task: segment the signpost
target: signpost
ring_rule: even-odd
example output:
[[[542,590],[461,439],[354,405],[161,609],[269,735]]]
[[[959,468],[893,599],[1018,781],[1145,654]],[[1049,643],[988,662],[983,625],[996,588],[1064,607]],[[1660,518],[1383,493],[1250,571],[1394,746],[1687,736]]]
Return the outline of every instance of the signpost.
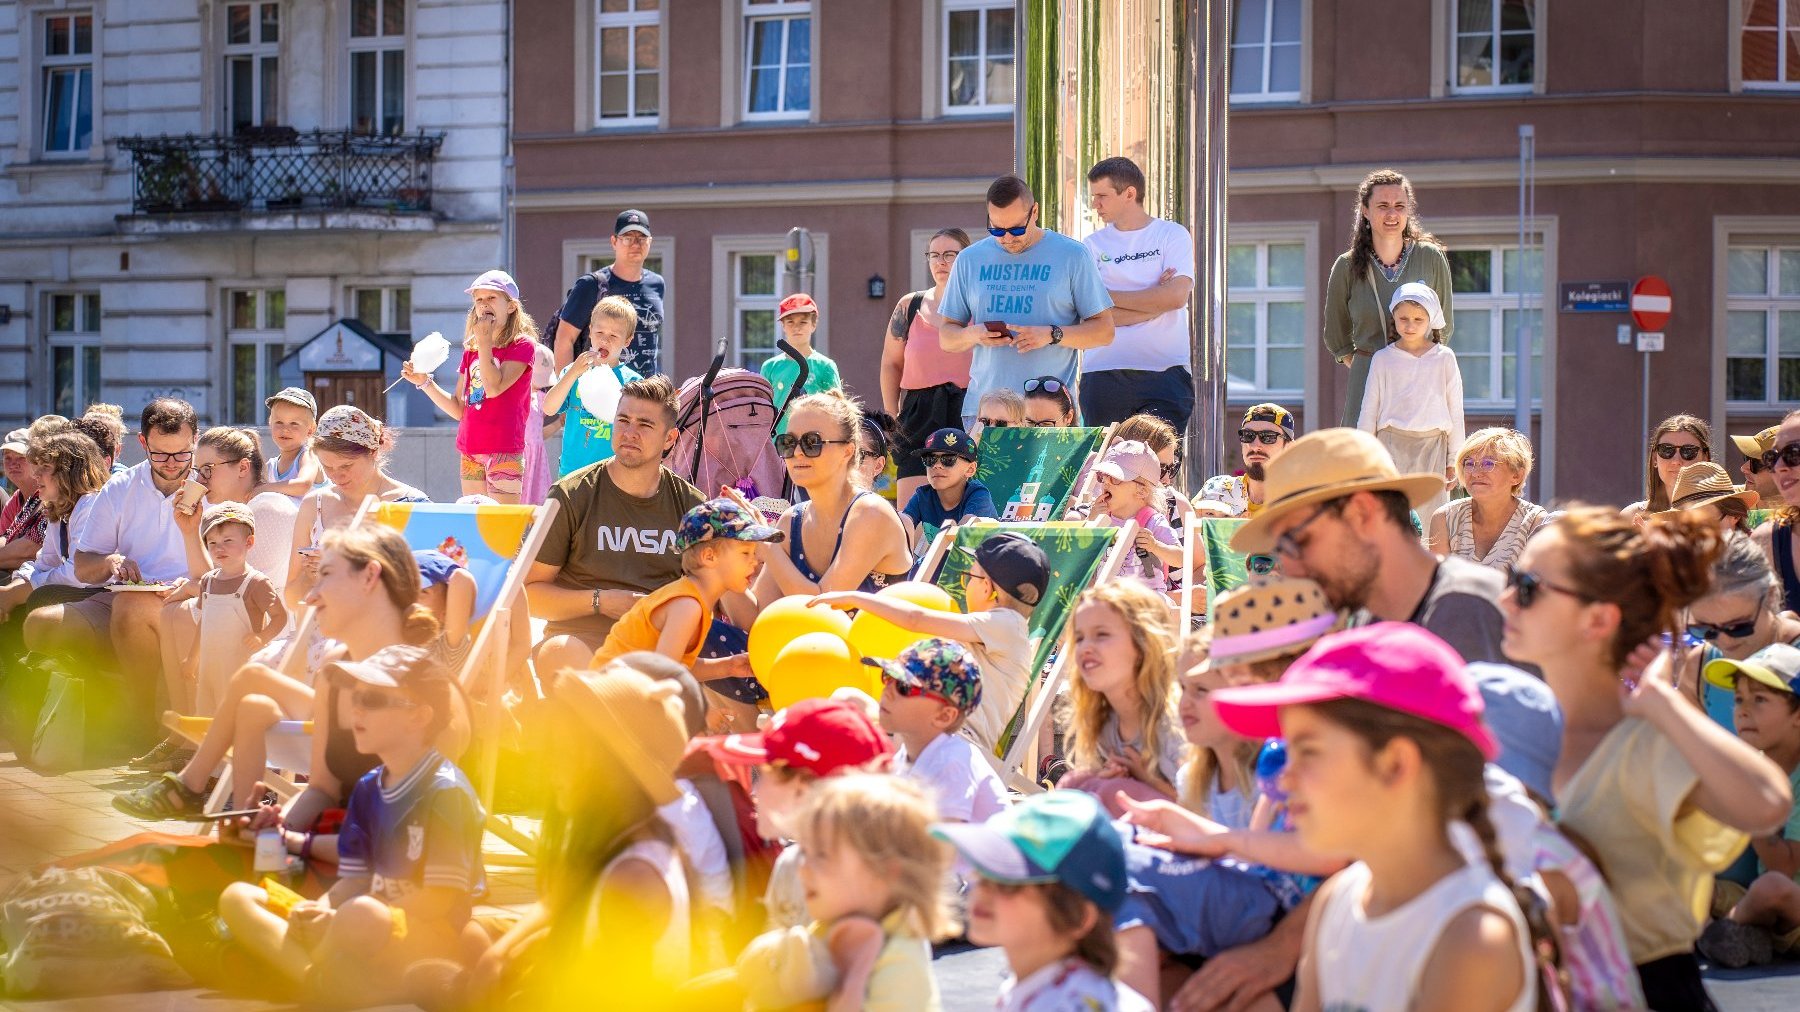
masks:
[[[1628,310],[1631,283],[1623,280],[1612,281],[1564,282],[1559,284],[1559,310],[1564,313],[1621,312]]]
[[[1663,350],[1665,336],[1663,329],[1669,320],[1672,312],[1672,293],[1666,281],[1659,276],[1651,275],[1639,279],[1631,288],[1630,309],[1633,320],[1639,330],[1635,344],[1642,357],[1642,381],[1641,432],[1644,443],[1648,443],[1650,428],[1650,355]],[[1648,488],[1649,476],[1646,472],[1643,478]]]

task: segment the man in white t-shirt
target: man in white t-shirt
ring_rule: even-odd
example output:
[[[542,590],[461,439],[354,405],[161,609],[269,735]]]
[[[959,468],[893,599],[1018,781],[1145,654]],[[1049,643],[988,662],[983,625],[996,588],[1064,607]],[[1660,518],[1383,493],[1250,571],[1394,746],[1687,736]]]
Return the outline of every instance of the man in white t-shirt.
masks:
[[[1150,216],[1143,207],[1145,176],[1139,167],[1126,157],[1111,157],[1098,162],[1088,173],[1090,202],[1105,226],[1084,240],[1114,303],[1115,336],[1112,344],[1088,350],[1083,357],[1080,396],[1083,425],[1116,424],[1135,414],[1146,413],[1165,419],[1182,433],[1195,404],[1190,363],[1189,300],[1194,286],[1195,254],[1191,232],[1174,222]]]

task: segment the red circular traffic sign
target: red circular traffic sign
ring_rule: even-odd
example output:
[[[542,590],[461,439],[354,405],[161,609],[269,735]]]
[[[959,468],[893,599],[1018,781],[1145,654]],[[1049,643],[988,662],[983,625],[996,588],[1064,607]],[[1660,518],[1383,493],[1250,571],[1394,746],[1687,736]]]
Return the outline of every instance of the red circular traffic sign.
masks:
[[[1631,314],[1639,330],[1650,332],[1661,331],[1669,320],[1672,308],[1671,291],[1666,281],[1659,276],[1651,275],[1640,279],[1633,285],[1630,301]]]

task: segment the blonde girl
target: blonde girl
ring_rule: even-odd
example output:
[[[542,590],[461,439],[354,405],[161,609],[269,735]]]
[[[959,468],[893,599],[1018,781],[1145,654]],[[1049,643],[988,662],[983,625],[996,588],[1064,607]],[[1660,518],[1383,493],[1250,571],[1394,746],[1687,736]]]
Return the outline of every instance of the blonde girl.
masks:
[[[425,392],[442,411],[459,421],[457,447],[462,459],[461,482],[463,495],[484,494],[506,505],[519,503],[523,484],[526,416],[530,411],[531,385],[526,377],[534,364],[537,325],[521,306],[517,284],[505,271],[491,270],[478,277],[466,292],[472,297],[456,391],[453,395],[439,387],[429,374],[413,371],[410,362],[403,365],[403,377]]]
[[[970,435],[978,440],[986,428],[1018,427],[1025,424],[1027,416],[1024,398],[1019,392],[1005,388],[997,388],[987,392],[979,399],[976,412],[968,429]]]
[[[1178,717],[1187,746],[1178,782],[1178,800],[1182,807],[1230,828],[1247,829],[1256,798],[1255,766],[1260,743],[1234,735],[1219,722],[1209,702],[1210,693],[1230,686],[1222,666],[1209,663],[1211,631],[1203,628],[1186,635],[1175,666],[1179,676]]]
[[[1085,591],[1077,601],[1068,647],[1077,674],[1070,684],[1070,771],[1058,784],[1094,793],[1118,816],[1116,795],[1122,791],[1141,800],[1176,797],[1183,739],[1176,720],[1177,704],[1173,657],[1174,635],[1166,600],[1140,582],[1120,579]]]

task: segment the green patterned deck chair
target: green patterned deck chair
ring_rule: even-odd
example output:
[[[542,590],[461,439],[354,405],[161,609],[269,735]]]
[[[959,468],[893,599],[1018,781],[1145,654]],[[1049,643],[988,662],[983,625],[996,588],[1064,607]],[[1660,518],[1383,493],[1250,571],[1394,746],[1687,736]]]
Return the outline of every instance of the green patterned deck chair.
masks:
[[[1075,599],[1083,589],[1118,574],[1137,528],[1133,523],[1121,528],[1057,521],[1040,523],[980,522],[958,527],[947,525],[934,541],[921,566],[920,574],[934,574],[934,581],[963,607],[965,590],[962,579],[969,567],[966,554],[950,551],[951,546],[972,549],[996,532],[1009,531],[1025,534],[1043,549],[1051,562],[1051,577],[1044,601],[1034,609],[1028,624],[1035,647],[1031,676],[1019,708],[1003,734],[992,759],[1008,785],[1025,793],[1040,790],[1032,774],[1036,741],[1061,683],[1063,664],[1059,646]]]
[[[1220,596],[1248,582],[1247,557],[1231,550],[1229,543],[1231,538],[1248,520],[1240,518],[1210,518],[1194,522],[1201,534],[1195,550],[1202,553],[1205,561],[1207,589],[1207,613],[1209,620],[1213,613],[1213,608]]]
[[[1003,516],[1008,504],[1018,500],[1021,487],[1035,482],[1038,486],[1035,502],[1052,504],[1049,519],[1059,519],[1088,461],[1103,449],[1111,434],[1111,428],[1079,427],[1040,428],[1027,427],[987,428],[979,439],[979,463],[976,477],[987,486]]]

